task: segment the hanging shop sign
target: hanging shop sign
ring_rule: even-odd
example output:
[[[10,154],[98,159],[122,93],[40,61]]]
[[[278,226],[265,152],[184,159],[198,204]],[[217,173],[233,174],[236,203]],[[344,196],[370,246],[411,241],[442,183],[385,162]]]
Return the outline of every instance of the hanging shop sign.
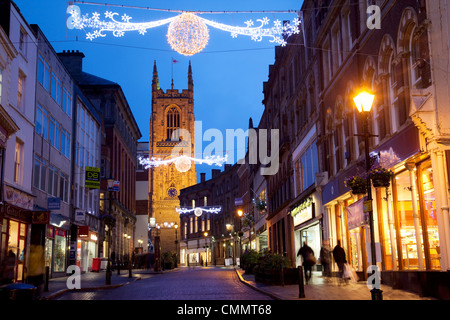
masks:
[[[313,218],[314,214],[314,201],[313,203],[311,196],[303,201],[293,209],[291,210],[291,214],[294,220],[294,226],[298,225],[308,220]]]
[[[355,228],[359,227],[365,224],[367,220],[367,213],[365,213],[364,208],[365,198],[363,198],[358,201],[352,204],[347,207],[347,219],[348,229],[351,230]]]
[[[85,186],[86,188],[95,189],[99,189],[100,187],[100,168],[86,166],[85,169]]]
[[[85,211],[83,211],[79,210],[81,211],[76,211],[75,214],[75,221],[82,222],[86,221],[85,220]]]

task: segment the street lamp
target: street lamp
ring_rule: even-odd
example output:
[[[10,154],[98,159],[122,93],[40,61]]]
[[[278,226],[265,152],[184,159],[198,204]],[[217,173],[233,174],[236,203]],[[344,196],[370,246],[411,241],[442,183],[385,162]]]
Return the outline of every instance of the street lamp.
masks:
[[[110,257],[111,235],[111,229],[113,225],[112,210],[112,195],[114,183],[114,179],[113,178],[109,178],[108,180],[107,178],[107,190],[109,193],[109,215],[110,216],[106,217],[105,223],[108,227],[107,242],[107,264],[106,275],[105,284],[110,286],[111,282],[111,274],[112,276],[110,261]]]
[[[371,243],[371,254],[372,264],[376,266],[376,258],[374,230],[374,223],[372,205],[372,199],[371,182],[370,178],[368,174],[371,166],[370,162],[369,145],[369,137],[374,135],[369,134],[368,129],[368,122],[369,114],[371,110],[375,96],[367,91],[362,91],[353,99],[358,110],[362,114],[363,118],[363,132],[365,151],[365,160],[367,179],[366,177],[367,191],[367,200],[369,205],[367,206],[369,214],[370,231]],[[375,287],[375,281],[371,291],[372,296],[372,300],[382,300],[382,290]]]
[[[206,241],[208,236],[208,232],[205,231],[203,235],[204,235],[205,239],[205,267],[207,267],[208,253],[207,251],[208,247],[207,243]]]
[[[242,239],[241,239],[243,235],[242,228],[242,218],[243,214],[244,214],[242,210],[238,210],[237,213],[237,214],[239,218],[239,230],[238,234],[239,240],[239,264],[241,263],[242,253]]]
[[[176,246],[175,255],[175,267],[179,266],[178,265],[178,244],[177,233],[178,225],[176,222],[174,226],[175,230],[175,248]]]

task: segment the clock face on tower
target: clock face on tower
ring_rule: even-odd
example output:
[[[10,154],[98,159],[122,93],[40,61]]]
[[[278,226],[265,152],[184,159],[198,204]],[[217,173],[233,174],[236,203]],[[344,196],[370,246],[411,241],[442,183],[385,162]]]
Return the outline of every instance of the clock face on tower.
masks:
[[[177,189],[173,187],[172,187],[168,189],[168,194],[170,197],[174,197],[177,196]]]

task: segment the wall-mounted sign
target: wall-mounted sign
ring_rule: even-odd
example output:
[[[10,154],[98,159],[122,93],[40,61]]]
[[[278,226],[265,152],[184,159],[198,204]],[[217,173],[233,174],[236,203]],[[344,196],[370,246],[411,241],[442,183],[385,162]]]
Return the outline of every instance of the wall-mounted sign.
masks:
[[[36,212],[32,212],[32,223],[35,224],[49,224],[50,222],[50,212],[48,211],[34,211]]]
[[[86,166],[85,169],[85,186],[86,188],[95,189],[99,189],[100,187],[100,168]]]
[[[114,181],[113,185],[112,187],[108,187],[107,191],[112,191],[116,192],[120,191],[120,181]]]
[[[61,208],[61,198],[57,197],[49,197],[47,200],[47,206],[48,210],[60,210]]]
[[[89,226],[79,226],[78,229],[78,237],[81,238],[85,238],[89,237]]]
[[[313,218],[314,214],[314,202],[312,202],[312,198],[307,198],[297,206],[293,209],[292,208],[291,214],[293,217],[294,222],[294,226],[296,226],[308,220]]]

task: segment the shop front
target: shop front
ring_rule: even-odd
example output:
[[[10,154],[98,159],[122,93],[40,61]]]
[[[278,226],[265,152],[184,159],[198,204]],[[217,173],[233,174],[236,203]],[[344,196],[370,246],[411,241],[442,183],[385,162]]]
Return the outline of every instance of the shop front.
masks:
[[[92,270],[92,266],[93,258],[97,258],[97,247],[98,235],[96,232],[90,231],[88,226],[78,226],[78,234],[76,256],[76,265],[80,268],[81,272],[86,272]]]
[[[292,217],[294,232],[294,241],[295,265],[296,267],[302,264],[302,260],[301,256],[297,256],[299,249],[306,243],[313,251],[317,260],[319,256],[321,248],[322,239],[321,228],[322,230],[321,221],[322,215],[316,215],[316,208],[315,195],[311,194],[291,206],[290,213]],[[315,270],[321,270],[321,266],[316,264],[313,268]]]
[[[68,227],[68,218],[59,214],[51,213],[50,218],[50,223],[46,227],[45,252],[45,266],[49,268],[50,277],[56,277],[65,276],[67,267],[66,265],[67,255],[69,243],[68,238],[69,234]]]
[[[8,266],[14,270],[11,274],[12,280],[15,282],[22,282],[24,279],[24,272],[27,250],[27,246],[28,228],[31,223],[31,215],[22,216],[12,212],[15,211],[21,211],[20,209],[14,208],[6,204],[5,207],[5,214],[3,219],[1,239],[2,248],[1,249],[1,261],[10,261],[12,265]]]

